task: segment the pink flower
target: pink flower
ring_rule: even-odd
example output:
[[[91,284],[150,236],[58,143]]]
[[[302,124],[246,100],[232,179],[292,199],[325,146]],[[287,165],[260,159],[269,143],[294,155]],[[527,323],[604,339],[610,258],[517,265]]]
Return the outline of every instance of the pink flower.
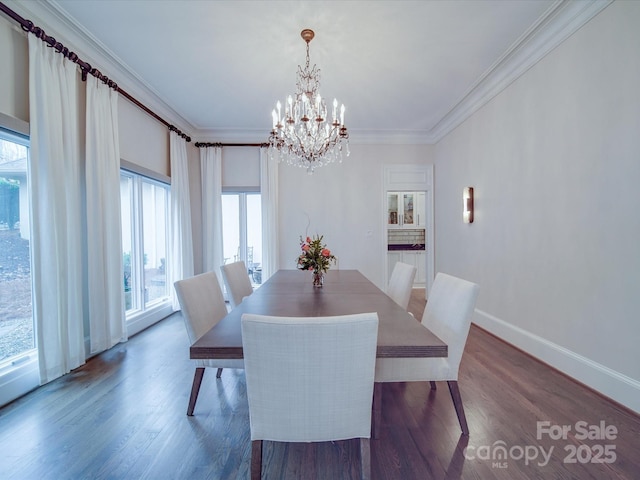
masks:
[[[325,257],[329,257],[331,254],[330,250],[326,248],[325,248],[321,250],[321,255]]]
[[[311,239],[310,237],[306,237],[306,243],[311,243]]]
[[[301,248],[302,248],[302,250],[306,252],[309,251],[310,247],[308,244],[303,244]]]

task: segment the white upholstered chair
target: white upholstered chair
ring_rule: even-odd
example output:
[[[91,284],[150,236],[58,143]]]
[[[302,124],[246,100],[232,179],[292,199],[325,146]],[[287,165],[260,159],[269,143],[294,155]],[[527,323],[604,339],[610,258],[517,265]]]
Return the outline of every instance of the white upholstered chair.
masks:
[[[244,261],[238,261],[233,263],[220,266],[230,303],[233,309],[242,302],[244,298],[252,294],[253,290]]]
[[[390,278],[387,290],[387,294],[399,305],[406,310],[408,306],[417,269],[416,267],[402,262],[396,262]]]
[[[207,272],[193,277],[175,282],[174,285],[180,306],[191,345],[221,320],[228,313],[217,276],[214,272]],[[212,359],[210,360],[196,360],[196,368],[188,407],[187,415],[192,416],[206,366],[217,368],[217,378],[220,378],[223,368],[243,368],[243,359]]]
[[[430,330],[448,345],[448,357],[440,358],[377,358],[375,382],[386,382],[430,381],[432,390],[436,388],[435,381],[447,381],[453,402],[463,434],[468,436],[469,432],[458,385],[458,371],[468,335],[472,315],[474,310],[479,288],[477,284],[443,273],[438,273],[434,281],[423,315],[422,324]]]
[[[251,462],[251,478],[257,479],[261,477],[262,441],[291,442],[320,442],[358,438],[360,443],[362,478],[370,478],[370,443],[373,387],[378,325],[378,318],[376,312],[370,313],[330,317],[305,317],[301,318],[275,317],[244,314],[242,318],[242,336],[252,445]]]

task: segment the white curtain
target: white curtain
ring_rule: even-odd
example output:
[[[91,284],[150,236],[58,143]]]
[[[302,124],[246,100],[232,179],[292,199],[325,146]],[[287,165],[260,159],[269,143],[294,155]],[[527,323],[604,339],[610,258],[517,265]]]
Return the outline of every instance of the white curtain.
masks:
[[[202,181],[202,224],[203,266],[205,272],[213,271],[220,276],[220,267],[223,263],[222,213],[222,147],[217,147],[200,148],[201,175]]]
[[[170,273],[172,286],[175,281],[193,276],[194,272],[194,262],[190,200],[186,142],[183,138],[174,131],[170,131],[170,157],[171,179],[171,233],[170,244],[172,261]],[[173,298],[173,306],[175,310],[179,310],[179,304],[174,293]]]
[[[85,163],[87,226],[87,252],[88,294],[87,298],[90,330],[90,353],[103,351],[126,339],[125,311],[123,291],[123,274],[120,193],[120,161],[118,131],[118,93],[93,76],[89,76],[86,83],[86,158]]]
[[[82,274],[81,191],[78,116],[78,73],[77,66],[33,35],[29,35],[29,85],[31,146],[30,183],[32,195],[32,243],[34,296],[33,305],[36,328],[41,383],[46,383],[83,364],[85,359],[82,294],[83,290]]]
[[[263,245],[262,268],[262,281],[265,282],[279,267],[279,258],[278,251],[279,247],[278,238],[278,230],[279,226],[278,217],[278,162],[276,158],[270,159],[266,148],[260,148],[260,176],[262,211],[262,241]]]

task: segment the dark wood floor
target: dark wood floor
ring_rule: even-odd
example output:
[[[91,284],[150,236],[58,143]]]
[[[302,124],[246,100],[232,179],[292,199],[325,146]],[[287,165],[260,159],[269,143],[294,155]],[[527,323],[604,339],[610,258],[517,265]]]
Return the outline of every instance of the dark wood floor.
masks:
[[[213,370],[206,373],[194,417],[185,416],[194,368],[188,359],[188,339],[179,313],[92,360],[74,372],[35,391],[0,410],[0,479],[203,479],[248,478],[250,438],[243,371],[226,370],[218,381]],[[473,326],[460,372],[460,386],[471,434],[462,438],[446,384],[431,392],[427,383],[384,384],[383,390],[383,424],[381,438],[371,442],[373,479],[619,479],[640,479],[640,418],[619,407]],[[358,450],[354,441],[319,444],[280,444],[265,442],[263,479],[338,479],[357,478]],[[617,429],[616,439],[580,440],[574,425],[581,420],[592,426],[604,423]],[[572,425],[567,439],[537,438],[537,423],[546,421],[551,426]],[[409,308],[420,319],[424,302],[417,291]],[[546,464],[540,450],[553,451]],[[506,458],[494,458],[505,448]]]

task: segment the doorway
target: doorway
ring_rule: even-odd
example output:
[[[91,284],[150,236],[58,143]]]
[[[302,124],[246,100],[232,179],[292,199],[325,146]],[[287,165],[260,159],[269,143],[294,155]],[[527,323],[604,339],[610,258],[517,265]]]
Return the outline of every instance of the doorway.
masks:
[[[433,165],[385,165],[384,169],[383,212],[383,225],[384,239],[383,243],[385,264],[384,269],[386,286],[394,265],[398,261],[415,265],[417,270],[414,288],[425,288],[425,299],[428,295],[434,278],[433,191]]]
[[[238,261],[244,261],[247,268],[247,273],[254,288],[262,284],[262,231],[261,194],[254,192],[232,192],[222,194],[223,247],[223,254],[224,264],[232,263]]]

